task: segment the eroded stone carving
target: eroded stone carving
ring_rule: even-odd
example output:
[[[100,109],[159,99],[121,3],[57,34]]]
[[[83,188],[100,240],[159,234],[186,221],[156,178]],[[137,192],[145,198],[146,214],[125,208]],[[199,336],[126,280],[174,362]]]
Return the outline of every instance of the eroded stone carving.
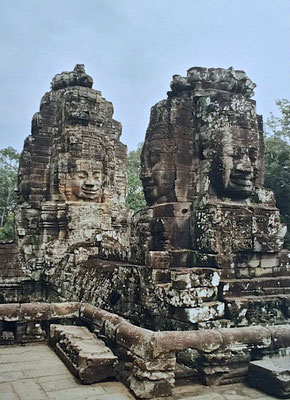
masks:
[[[49,300],[63,300],[86,301],[129,318],[134,322],[153,329],[172,329],[183,330],[240,326],[279,321],[283,323],[289,319],[289,254],[281,251],[285,229],[281,223],[273,195],[263,187],[263,154],[262,119],[256,114],[255,103],[251,98],[255,86],[243,71],[191,67],[186,77],[174,76],[168,98],[156,104],[152,109],[142,153],[142,177],[147,206],[131,219],[125,207],[125,177],[126,147],[120,143],[121,125],[112,119],[113,111],[112,105],[101,97],[101,93],[91,88],[91,78],[86,75],[82,66],[77,66],[73,72],[60,74],[53,80],[52,90],[43,96],[39,113],[35,114],[32,123],[32,135],[27,138],[21,158],[19,181],[19,205],[16,213],[18,245],[21,254],[20,263],[23,274],[50,285]],[[131,224],[133,232],[129,245],[129,228]]]
[[[103,176],[102,169],[103,166],[101,162],[96,162],[93,160],[77,160],[74,169],[69,173],[69,178],[65,180],[62,184],[64,188],[63,193],[67,201],[79,201],[83,200],[88,201],[94,201],[98,203],[102,201],[102,192]]]
[[[82,65],[77,65],[74,71],[58,74],[52,81],[52,90],[44,95],[39,111],[32,119],[32,134],[26,139],[19,169],[19,202],[16,212],[17,242],[1,244],[1,300],[17,303],[1,306],[0,338],[3,343],[44,339],[49,321],[58,319],[80,324],[82,320],[112,343],[122,365],[120,371],[137,396],[147,398],[171,393],[175,378],[184,371],[200,378],[205,384],[232,383],[246,377],[249,359],[282,352],[289,346],[290,292],[290,253],[281,250],[285,228],[281,223],[272,193],[263,187],[263,138],[262,120],[256,113],[254,101],[250,99],[255,86],[243,71],[195,67],[188,70],[187,77],[174,76],[168,98],[153,106],[142,154],[142,178],[147,206],[132,218],[125,207],[126,179],[126,148],[119,140],[122,126],[113,119],[113,106],[92,89],[92,78],[87,75]],[[51,303],[22,304],[26,301],[46,299]],[[56,304],[50,302],[67,300],[83,302]],[[143,328],[132,325],[119,316],[126,317]],[[95,306],[120,314],[113,315]],[[167,332],[149,332],[146,328]],[[133,232],[129,243],[130,224]],[[252,325],[280,325],[273,327]],[[128,374],[128,365],[134,366]]]
[[[93,79],[85,73],[84,65],[77,65],[72,72],[64,72],[55,76],[51,84],[51,91],[45,94],[41,100],[40,111],[34,115],[32,122],[32,134],[26,139],[20,163],[18,188],[19,196],[19,204],[16,213],[18,240],[21,251],[23,265],[27,273],[34,276],[52,271],[57,267],[61,268],[62,259],[69,257],[73,266],[79,262],[74,259],[84,260],[101,253],[105,258],[118,254],[123,259],[129,252],[128,231],[128,212],[125,207],[126,185],[126,146],[119,141],[121,133],[121,124],[113,119],[113,105],[101,97],[101,92],[92,89]],[[83,255],[78,257],[68,256],[73,245],[75,253],[79,242],[86,248]]]
[[[272,292],[262,289],[264,297],[254,311],[246,314],[245,308],[250,306],[246,295],[256,295],[253,282],[261,287],[260,279],[269,276],[283,274],[279,259],[286,227],[281,224],[273,194],[263,187],[264,149],[262,119],[256,114],[255,101],[251,99],[255,85],[243,71],[236,71],[232,68],[226,69],[193,67],[188,70],[186,77],[174,75],[168,98],[153,106],[141,158],[141,177],[148,207],[136,216],[133,225],[137,237],[141,238],[131,250],[139,262],[145,262],[152,274],[147,277],[155,283],[153,296],[163,313],[176,322],[182,322],[185,330],[188,323],[202,327],[217,324],[224,327],[229,314],[234,324],[248,325],[251,319],[259,320],[273,318],[266,315],[267,294]],[[205,272],[215,270],[218,277],[215,286],[208,285],[204,279],[198,288],[192,284],[192,277],[201,270]],[[288,318],[281,310],[282,305],[272,305],[276,320]],[[157,319],[158,311],[152,305],[154,301],[144,300]],[[236,293],[236,280],[244,280],[242,291]],[[242,306],[235,298],[243,295],[245,300]],[[153,271],[159,269],[159,279],[153,278]],[[176,287],[176,280],[182,282],[182,287]]]
[[[144,192],[147,203],[151,205],[160,203],[192,200],[195,192],[196,181],[195,178],[196,162],[198,158],[198,149],[195,143],[196,139],[194,135],[195,129],[190,99],[184,98],[173,98],[158,103],[152,108],[150,120],[141,156],[141,179],[143,183]]]

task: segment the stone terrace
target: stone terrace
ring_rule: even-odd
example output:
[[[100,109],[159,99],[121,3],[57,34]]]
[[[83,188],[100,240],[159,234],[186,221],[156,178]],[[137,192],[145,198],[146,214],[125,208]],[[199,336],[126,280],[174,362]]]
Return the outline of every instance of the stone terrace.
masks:
[[[129,392],[124,385],[118,382],[104,382],[92,385],[82,385],[69,371],[52,350],[46,344],[31,344],[24,346],[5,346],[1,347],[0,361],[0,396],[1,400],[75,400],[83,399],[90,400],[129,400],[134,398]],[[197,400],[244,400],[248,399],[259,400],[275,399],[275,397],[267,396],[261,392],[248,387],[243,384],[236,384],[217,387],[207,387],[197,384],[189,384],[176,387],[170,400],[188,400],[192,399]]]

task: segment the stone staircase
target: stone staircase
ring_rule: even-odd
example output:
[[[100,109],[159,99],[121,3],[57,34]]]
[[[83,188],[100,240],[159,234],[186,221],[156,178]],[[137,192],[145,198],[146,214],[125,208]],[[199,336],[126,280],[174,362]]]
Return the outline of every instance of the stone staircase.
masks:
[[[176,326],[169,329],[182,329],[186,330],[195,329],[224,328],[236,326],[285,324],[290,321],[290,276],[289,253],[283,250],[281,255],[267,255],[256,261],[257,265],[248,265],[238,270],[222,270],[217,264],[214,254],[205,254],[189,249],[180,249],[165,251],[150,251],[147,260],[152,272],[151,280],[146,281],[148,287],[154,282],[154,291],[148,292],[143,298],[145,304],[159,304],[160,316],[164,319],[167,311],[169,320],[177,321]]]
[[[85,384],[92,384],[114,376],[115,374],[115,368],[119,360],[106,345],[103,341],[99,339],[85,327],[75,326],[67,326],[56,324],[50,325],[50,342],[56,353],[64,362],[74,375],[75,375]]]
[[[281,276],[279,277],[253,278],[254,279],[230,279],[222,281],[222,289],[224,297],[256,296],[279,295],[290,294],[290,276]]]
[[[226,309],[226,317],[232,320],[239,326],[251,324],[281,324],[289,322],[290,316],[290,276],[281,275],[273,277],[255,277],[251,279],[225,279],[221,281],[220,288],[219,297],[225,301]]]

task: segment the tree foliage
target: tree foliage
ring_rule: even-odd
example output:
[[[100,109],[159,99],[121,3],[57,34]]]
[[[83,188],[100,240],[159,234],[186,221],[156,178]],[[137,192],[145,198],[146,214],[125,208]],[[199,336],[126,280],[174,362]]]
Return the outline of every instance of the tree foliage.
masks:
[[[129,152],[128,157],[127,181],[128,185],[128,191],[126,201],[127,206],[135,212],[139,211],[141,209],[146,206],[142,185],[141,181],[139,177],[140,173],[140,157],[143,143],[139,143],[137,149]]]
[[[290,101],[283,99],[276,102],[281,114],[278,118],[272,114],[271,114],[266,123],[266,138],[265,143],[266,147],[265,156],[265,186],[271,189],[275,194],[277,205],[280,211],[282,221],[287,225],[288,231],[285,238],[285,243],[284,247],[290,249]]]
[[[8,147],[0,150],[0,183],[1,181],[0,190],[0,239],[4,239],[13,236],[13,211],[16,205],[16,195],[15,191],[17,180],[17,175],[19,159],[19,154],[13,147]]]

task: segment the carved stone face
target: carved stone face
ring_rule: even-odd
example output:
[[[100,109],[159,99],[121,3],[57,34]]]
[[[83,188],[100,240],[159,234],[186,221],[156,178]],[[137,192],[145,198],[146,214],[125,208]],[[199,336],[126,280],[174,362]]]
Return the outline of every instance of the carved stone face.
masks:
[[[71,174],[70,185],[70,189],[74,200],[83,199],[81,200],[101,201],[102,189],[102,174],[101,165],[88,160],[79,160],[76,164],[76,168],[75,172]]]
[[[258,133],[237,127],[232,127],[216,133],[217,145],[213,152],[213,158],[210,176],[212,184],[217,193],[231,198],[242,199],[248,198],[253,189],[257,175],[257,160],[259,148]]]
[[[165,152],[164,146],[162,149],[162,142],[158,140],[153,140],[151,141],[145,142],[141,156],[141,172],[140,177],[142,182],[146,201],[148,205],[152,205],[156,203],[169,202],[176,201],[176,198],[174,190],[176,175],[174,161],[174,152]]]

